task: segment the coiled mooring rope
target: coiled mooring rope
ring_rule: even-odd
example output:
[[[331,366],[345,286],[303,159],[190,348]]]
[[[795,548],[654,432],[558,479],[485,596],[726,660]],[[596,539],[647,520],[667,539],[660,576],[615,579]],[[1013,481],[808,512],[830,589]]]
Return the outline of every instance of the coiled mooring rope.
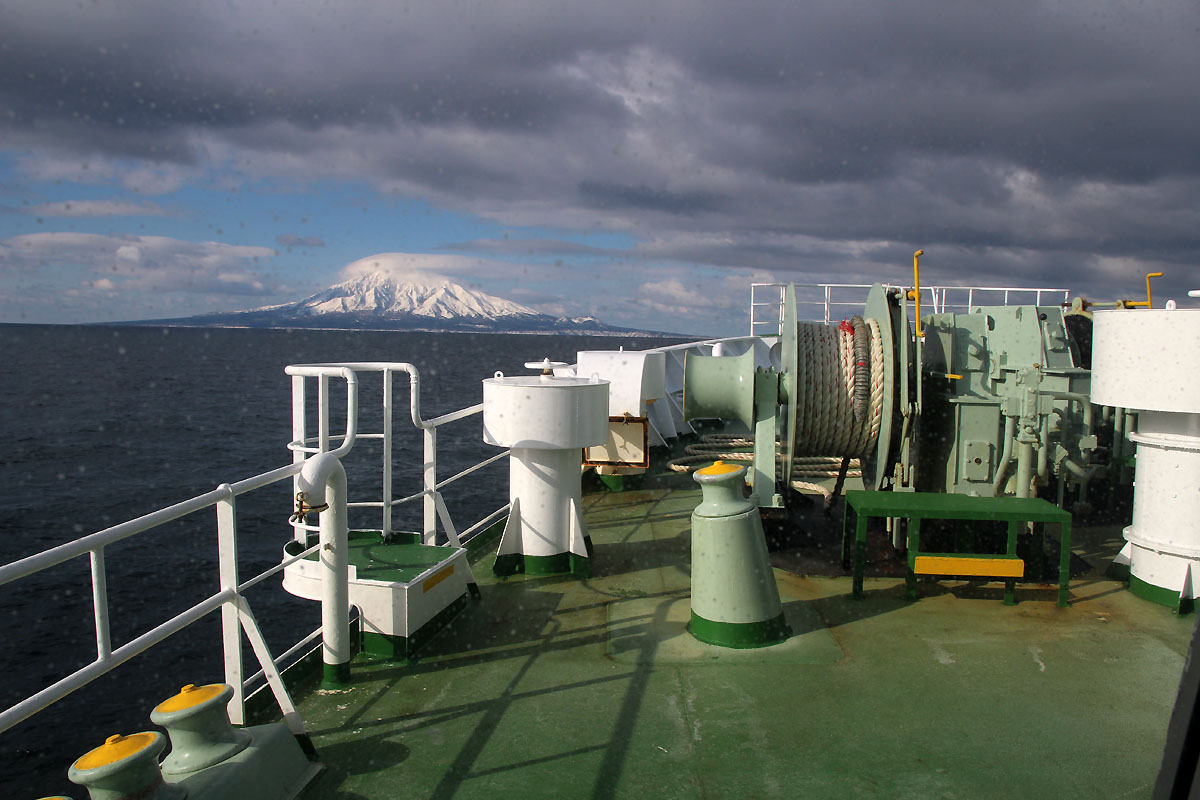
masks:
[[[817,492],[828,497],[829,490],[810,480],[837,476],[844,458],[851,458],[845,477],[861,477],[860,457],[869,454],[875,445],[881,425],[884,379],[882,342],[877,320],[856,318],[837,327],[803,323],[797,326],[798,368],[796,402],[798,406],[796,429],[793,434],[796,455],[790,480],[793,489]],[[703,437],[701,443],[687,446],[684,456],[670,461],[668,467],[674,471],[689,472],[716,459],[731,461],[753,461],[753,453],[737,449],[753,447],[753,439],[729,434],[711,434]]]

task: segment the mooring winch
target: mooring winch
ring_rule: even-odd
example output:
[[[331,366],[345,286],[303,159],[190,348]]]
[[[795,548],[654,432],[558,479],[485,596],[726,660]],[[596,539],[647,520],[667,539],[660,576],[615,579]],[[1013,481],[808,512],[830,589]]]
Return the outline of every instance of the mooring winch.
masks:
[[[839,325],[797,322],[795,286],[786,287],[777,363],[756,369],[752,351],[735,358],[687,355],[684,384],[684,419],[716,417],[739,421],[754,433],[754,455],[750,483],[760,506],[783,506],[793,477],[801,473],[803,457],[840,459],[843,478],[852,459],[858,459],[865,488],[946,492],[982,496],[1031,496],[1053,477],[1082,491],[1104,467],[1093,462],[1098,440],[1089,395],[1090,373],[1060,305],[979,306],[962,313],[911,314],[906,300],[919,297],[918,292],[876,285],[870,291],[862,314]]]

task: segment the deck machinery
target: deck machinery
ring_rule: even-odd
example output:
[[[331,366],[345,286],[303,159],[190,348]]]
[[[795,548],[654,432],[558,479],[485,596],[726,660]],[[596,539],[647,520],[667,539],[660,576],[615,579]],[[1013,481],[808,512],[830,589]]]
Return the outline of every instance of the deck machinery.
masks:
[[[971,496],[1033,496],[1055,476],[1059,492],[1072,486],[1083,503],[1088,482],[1104,471],[1089,394],[1090,372],[1061,307],[1029,305],[972,308],[966,313],[937,313],[911,319],[906,290],[875,285],[870,291],[863,314],[837,326],[797,322],[794,286],[785,289],[782,329],[769,366],[756,367],[752,351],[735,358],[689,356],[685,367],[684,418],[716,417],[739,420],[754,432],[755,451],[751,485],[760,507],[784,506],[792,479],[804,472],[809,461],[824,458],[838,463],[843,478],[852,459],[860,459],[863,488],[956,493]]]

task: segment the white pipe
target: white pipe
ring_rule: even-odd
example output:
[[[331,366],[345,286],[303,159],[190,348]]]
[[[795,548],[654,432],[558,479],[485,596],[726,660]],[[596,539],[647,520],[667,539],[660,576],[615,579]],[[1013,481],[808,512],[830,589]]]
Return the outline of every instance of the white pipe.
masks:
[[[299,484],[313,506],[328,503],[328,508],[319,513],[320,537],[320,562],[322,570],[322,611],[324,682],[325,687],[343,686],[348,682],[350,662],[348,568],[348,531],[346,503],[346,473],[338,457],[330,453],[320,453],[308,459],[301,473]]]

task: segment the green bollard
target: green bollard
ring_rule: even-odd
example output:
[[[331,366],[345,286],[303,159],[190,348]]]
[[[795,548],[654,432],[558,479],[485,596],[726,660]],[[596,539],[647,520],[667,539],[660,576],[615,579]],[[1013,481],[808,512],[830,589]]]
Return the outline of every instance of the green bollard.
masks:
[[[746,468],[718,461],[711,466],[694,472],[694,479],[701,485],[703,496],[701,503],[692,514],[691,618],[688,627],[689,634],[703,642],[724,647],[744,649],[769,646],[785,641],[792,633],[784,617],[757,507],[741,495]]]

